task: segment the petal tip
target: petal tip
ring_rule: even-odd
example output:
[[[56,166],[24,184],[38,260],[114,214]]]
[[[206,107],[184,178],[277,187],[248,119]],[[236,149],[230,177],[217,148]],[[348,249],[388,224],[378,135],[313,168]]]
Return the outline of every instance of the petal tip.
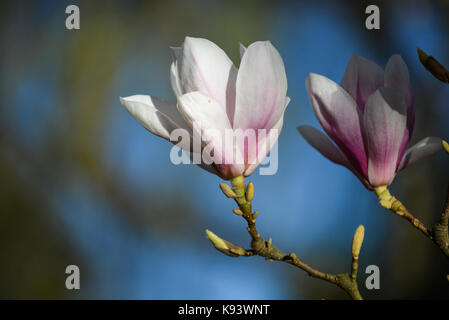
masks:
[[[125,97],[119,96],[120,102],[122,105],[123,106],[126,108],[127,108],[128,97]]]

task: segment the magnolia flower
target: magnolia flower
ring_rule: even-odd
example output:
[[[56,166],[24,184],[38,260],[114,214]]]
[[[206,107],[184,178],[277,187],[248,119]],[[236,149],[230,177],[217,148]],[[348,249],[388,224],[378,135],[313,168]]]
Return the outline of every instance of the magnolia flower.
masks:
[[[326,77],[312,73],[307,76],[306,86],[315,114],[324,130],[333,141],[333,143],[326,135],[310,126],[302,126],[297,128],[303,137],[326,158],[351,170],[369,190],[390,185],[398,171],[402,170],[419,159],[436,151],[441,148],[441,139],[432,137],[425,138],[412,147],[406,150],[413,131],[415,114],[413,97],[410,84],[407,66],[399,55],[393,55],[389,60],[384,70],[373,62],[357,55],[352,55],[340,86]]]
[[[185,129],[191,137],[201,136],[201,149],[196,151],[191,142],[178,144],[192,156],[199,153],[204,157],[206,147],[212,163],[198,163],[201,167],[227,180],[240,175],[249,176],[257,167],[274,145],[282,128],[284,111],[290,99],[286,96],[287,82],[283,61],[278,52],[269,41],[255,42],[247,48],[240,46],[241,63],[238,70],[223,50],[209,40],[198,38],[186,37],[181,47],[172,48],[174,60],[170,70],[172,88],[177,98],[177,104],[166,102],[152,96],[138,95],[121,98],[121,102],[131,115],[135,118],[149,131],[163,138],[173,141],[170,136],[175,129]],[[249,139],[237,142],[233,139],[226,141],[225,133],[230,133],[243,136],[249,130],[254,130],[256,140]],[[211,129],[215,130],[218,134],[211,134]],[[264,128],[268,134],[261,134]]]

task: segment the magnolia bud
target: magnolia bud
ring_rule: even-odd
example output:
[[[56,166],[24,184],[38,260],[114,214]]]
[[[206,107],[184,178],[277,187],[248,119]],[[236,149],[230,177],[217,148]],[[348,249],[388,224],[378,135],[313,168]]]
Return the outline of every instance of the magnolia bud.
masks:
[[[449,146],[448,142],[447,142],[443,140],[442,143],[444,149],[449,155]]]
[[[219,184],[222,191],[228,198],[235,198],[237,196],[230,186],[227,184],[222,182],[222,183]]]
[[[211,231],[210,230],[206,230],[206,234],[208,238],[212,243],[217,250],[229,256],[233,257],[244,256],[246,252],[246,250],[231,243],[219,237]]]
[[[417,48],[419,58],[424,67],[438,79],[443,82],[448,83],[449,83],[449,71],[442,65],[433,57],[428,55],[423,51],[419,48]]]
[[[246,200],[248,201],[252,201],[254,196],[254,185],[251,181],[250,183],[248,183],[246,190]]]
[[[354,234],[352,244],[352,255],[354,259],[358,259],[362,244],[363,243],[364,235],[365,230],[363,225],[359,225]]]

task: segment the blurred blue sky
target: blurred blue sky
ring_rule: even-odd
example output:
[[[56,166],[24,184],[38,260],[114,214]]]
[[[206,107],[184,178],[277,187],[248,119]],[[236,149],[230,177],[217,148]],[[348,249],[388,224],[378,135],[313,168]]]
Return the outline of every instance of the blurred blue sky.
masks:
[[[146,131],[120,106],[119,97],[135,94],[150,94],[173,102],[175,98],[169,85],[169,64],[155,63],[169,60],[170,51],[136,51],[134,47],[125,53],[106,98],[108,124],[101,147],[108,160],[108,166],[125,177],[130,189],[145,193],[151,199],[153,190],[150,185],[169,192],[174,186],[189,198],[202,224],[198,230],[188,231],[196,233],[196,241],[185,239],[182,234],[174,235],[169,239],[149,230],[136,231],[122,215],[116,214],[101,194],[89,185],[89,181],[70,173],[60,181],[51,201],[55,205],[67,236],[86,256],[96,281],[86,283],[81,294],[85,298],[186,299],[285,299],[291,296],[279,271],[290,266],[266,263],[260,259],[230,259],[216,252],[209,244],[203,230],[208,228],[228,239],[246,246],[249,240],[242,221],[232,214],[233,203],[221,195],[218,178],[194,166],[174,166],[169,159],[170,144]],[[359,223],[367,226],[364,254],[368,256],[378,249],[379,239],[385,236],[384,230],[390,219],[377,204],[374,195],[367,191],[349,171],[328,161],[306,143],[296,131],[296,125],[307,124],[320,128],[306,95],[304,82],[308,72],[320,73],[339,83],[351,55],[357,53],[385,66],[388,57],[375,57],[335,2],[323,3],[308,1],[299,12],[288,2],[276,9],[264,40],[271,40],[282,56],[286,67],[291,102],[286,111],[284,126],[279,142],[279,170],[275,176],[260,176],[256,173],[249,180],[254,181],[256,189],[254,207],[260,211],[258,222],[259,230],[265,238],[271,237],[279,248],[295,251],[314,266],[314,258],[320,250],[349,257],[348,250],[353,232]],[[60,17],[51,13],[55,7],[44,6],[39,14],[46,17],[47,50],[39,54],[20,80],[20,85],[9,94],[14,108],[10,108],[9,123],[32,150],[37,150],[45,138],[48,127],[57,126],[66,115],[57,107],[58,79],[55,75],[61,62],[54,53],[67,34],[59,27]],[[423,74],[415,53],[417,45],[439,57],[447,55],[447,40],[442,38],[436,12],[428,7],[411,7],[403,14],[395,14],[395,41],[413,76],[418,72]],[[21,24],[9,25],[10,39],[20,32]],[[152,42],[152,34],[158,30],[148,30],[147,38],[133,40]],[[447,104],[448,94],[440,97],[442,104]],[[272,280],[254,282],[255,276]],[[333,271],[338,272],[347,265],[337,265]],[[235,38],[235,52],[241,39]],[[413,143],[421,138],[414,136]]]

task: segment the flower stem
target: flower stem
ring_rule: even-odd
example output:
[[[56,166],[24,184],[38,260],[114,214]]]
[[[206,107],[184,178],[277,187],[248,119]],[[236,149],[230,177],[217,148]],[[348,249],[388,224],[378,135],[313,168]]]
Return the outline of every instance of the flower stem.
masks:
[[[379,200],[380,205],[390,210],[411,223],[410,224],[422,233],[436,244],[447,257],[449,257],[449,239],[448,230],[449,208],[449,191],[446,202],[445,207],[438,223],[430,230],[406,208],[399,200],[392,196],[386,186],[375,187],[375,192]]]

